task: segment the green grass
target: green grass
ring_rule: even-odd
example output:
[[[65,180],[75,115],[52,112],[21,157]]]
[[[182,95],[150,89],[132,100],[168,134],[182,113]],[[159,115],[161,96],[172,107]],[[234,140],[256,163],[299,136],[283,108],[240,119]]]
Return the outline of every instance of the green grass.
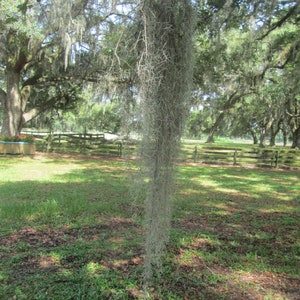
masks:
[[[23,157],[0,157],[0,299],[44,299],[88,299],[143,299],[143,287],[142,283],[144,230],[142,224],[143,202],[133,198],[128,175],[135,172],[135,163],[114,159],[92,159],[68,156],[37,156],[33,158]],[[300,171],[249,169],[234,167],[218,167],[179,165],[178,170],[171,235],[163,265],[163,273],[149,293],[148,299],[298,299],[300,279],[300,260],[299,211]]]

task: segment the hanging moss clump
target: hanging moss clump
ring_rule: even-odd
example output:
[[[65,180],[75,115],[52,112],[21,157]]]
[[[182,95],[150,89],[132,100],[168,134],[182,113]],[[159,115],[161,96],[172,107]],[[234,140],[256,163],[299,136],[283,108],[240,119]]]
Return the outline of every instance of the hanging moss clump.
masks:
[[[190,0],[144,0],[142,8],[142,13],[144,25],[144,51],[142,55],[139,72],[141,87],[142,110],[143,120],[143,138],[141,148],[141,156],[143,164],[143,173],[147,177],[148,187],[145,208],[146,238],[145,249],[146,253],[145,264],[145,282],[150,282],[152,278],[160,273],[164,249],[168,240],[171,218],[172,195],[174,186],[174,163],[177,157],[180,140],[190,97],[189,89],[192,79],[192,10]]]

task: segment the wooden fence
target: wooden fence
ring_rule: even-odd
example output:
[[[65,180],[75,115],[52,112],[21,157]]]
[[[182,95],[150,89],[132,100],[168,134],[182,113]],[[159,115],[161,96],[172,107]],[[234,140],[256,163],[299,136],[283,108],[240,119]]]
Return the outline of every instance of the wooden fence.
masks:
[[[243,148],[225,147],[221,147],[209,145],[205,146],[205,145],[201,147],[195,146],[193,154],[193,158],[194,162],[197,162],[213,164],[220,164],[243,165],[252,165],[260,167],[281,168],[291,168],[300,169],[300,150],[296,149],[267,149],[255,147]]]
[[[223,145],[223,146],[211,144],[198,144],[192,151],[190,147],[185,151],[181,157],[182,161],[191,161],[210,164],[221,164],[247,166],[253,166],[275,168],[279,168],[300,169],[300,150],[288,148],[262,148],[251,146],[233,146]],[[37,151],[47,152],[70,153],[80,153],[94,155],[123,156],[124,152],[123,142],[118,140],[112,141],[106,140],[103,133],[93,134],[95,133],[66,133],[60,132],[56,133],[42,132],[23,132],[34,135],[37,141],[36,146]],[[129,155],[133,153],[136,145],[127,143],[125,148]]]
[[[72,153],[80,153],[94,155],[122,156],[123,146],[122,141],[106,140],[103,133],[68,133],[60,132],[56,133],[42,132],[23,132],[21,133],[33,135],[36,139],[37,151],[45,152]]]

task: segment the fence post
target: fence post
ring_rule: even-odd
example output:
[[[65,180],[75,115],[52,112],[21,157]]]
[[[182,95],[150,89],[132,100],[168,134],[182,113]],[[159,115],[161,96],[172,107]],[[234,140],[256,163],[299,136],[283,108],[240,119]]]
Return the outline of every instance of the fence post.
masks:
[[[198,156],[198,147],[196,144],[194,151],[193,155],[194,153],[194,162],[195,164]]]
[[[278,168],[279,156],[279,152],[277,149],[275,152],[275,168]]]
[[[86,147],[86,141],[87,137],[86,130],[85,128],[84,135],[84,147]]]
[[[122,157],[122,155],[123,145],[121,141],[118,143],[118,148],[119,156]]]
[[[50,151],[52,143],[53,135],[52,137],[52,133],[50,130],[48,137],[46,138],[47,142],[46,152],[48,153]]]
[[[234,160],[233,165],[237,165],[237,150],[235,150],[234,153],[233,158]]]

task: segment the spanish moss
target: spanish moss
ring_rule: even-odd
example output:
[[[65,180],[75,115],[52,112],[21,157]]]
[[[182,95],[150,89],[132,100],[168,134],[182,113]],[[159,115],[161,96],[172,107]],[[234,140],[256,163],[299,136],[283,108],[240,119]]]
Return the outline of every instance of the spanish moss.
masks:
[[[162,259],[169,234],[171,219],[172,195],[174,184],[174,164],[176,160],[185,117],[188,109],[189,95],[189,86],[192,81],[192,50],[192,9],[189,0],[173,1],[175,0],[155,1],[145,0],[143,3],[142,12],[144,24],[144,50],[140,64],[139,72],[141,85],[141,93],[143,112],[143,138],[141,150],[142,160],[144,164],[144,174],[146,174],[148,182],[148,191],[145,204],[146,212],[146,235],[145,282],[150,282],[154,275],[159,275],[162,265]]]

